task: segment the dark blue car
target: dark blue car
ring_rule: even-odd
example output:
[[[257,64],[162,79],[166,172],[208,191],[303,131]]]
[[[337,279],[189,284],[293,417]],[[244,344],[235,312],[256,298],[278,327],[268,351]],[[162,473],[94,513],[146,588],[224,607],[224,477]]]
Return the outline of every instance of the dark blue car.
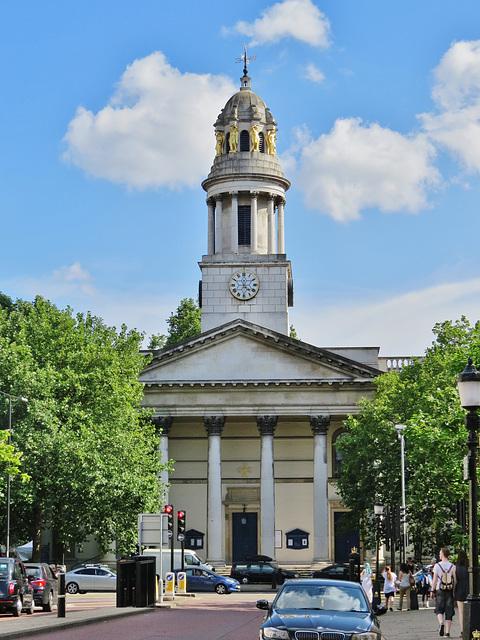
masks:
[[[268,610],[266,618],[260,629],[260,639],[290,640],[292,638],[299,640],[323,640],[323,638],[349,640],[381,640],[381,633],[376,616],[386,612],[386,608],[380,604],[373,611],[360,584],[354,582],[331,580],[309,579],[284,582],[271,605],[265,600],[257,600],[257,608]]]
[[[221,594],[225,594],[240,591],[240,585],[238,581],[229,577],[222,576],[206,569],[192,568],[185,568],[187,592],[196,592],[203,591],[214,592]],[[174,573],[179,574],[178,570]]]

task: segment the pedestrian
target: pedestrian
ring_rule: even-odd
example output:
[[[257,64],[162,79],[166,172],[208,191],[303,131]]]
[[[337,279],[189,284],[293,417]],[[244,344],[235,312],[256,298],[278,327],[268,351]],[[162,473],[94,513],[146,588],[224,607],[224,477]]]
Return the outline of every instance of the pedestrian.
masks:
[[[460,627],[461,632],[460,634],[463,639],[463,619],[464,601],[466,600],[469,590],[469,575],[468,571],[469,561],[467,554],[465,550],[459,550],[455,570],[455,579],[454,598],[457,603]]]
[[[390,566],[386,566],[382,575],[384,579],[384,592],[387,610],[393,611],[393,606],[394,598],[396,591],[396,587],[397,577],[395,573],[391,571]]]
[[[412,558],[410,556],[407,560],[407,565],[410,572],[411,570],[412,576],[416,571],[416,565]]]
[[[454,613],[454,602],[453,591],[455,584],[455,567],[448,559],[451,551],[445,547],[440,550],[440,559],[433,569],[433,576],[431,598],[435,598],[435,611],[439,625],[439,635],[449,637]]]
[[[411,609],[410,592],[411,592],[412,582],[414,583],[414,578],[406,563],[402,563],[400,566],[399,577],[399,589],[400,595],[399,606],[397,610],[401,611],[403,607],[403,600],[406,596],[407,606],[407,610],[410,611]]]
[[[362,587],[370,603],[372,603],[373,599],[372,570],[371,572],[370,564],[366,562],[364,565],[364,568],[360,575],[360,579]]]
[[[429,601],[432,584],[432,567],[428,566],[424,570],[421,583],[422,589],[422,606],[429,608]]]

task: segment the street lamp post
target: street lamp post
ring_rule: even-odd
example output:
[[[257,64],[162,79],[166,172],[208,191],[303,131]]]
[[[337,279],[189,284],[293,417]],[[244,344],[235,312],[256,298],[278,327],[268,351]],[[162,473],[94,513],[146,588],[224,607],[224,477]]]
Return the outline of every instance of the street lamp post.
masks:
[[[479,442],[478,434],[480,422],[477,411],[480,406],[480,374],[473,365],[473,361],[470,357],[464,371],[458,375],[457,382],[461,406],[468,411],[465,418],[465,424],[468,432],[467,445],[469,450],[468,461],[469,496],[469,510],[470,576],[470,586],[466,604],[464,608],[464,639],[471,640],[473,632],[480,630],[480,570],[478,558],[479,547],[478,542],[478,494],[477,471],[477,453]]]
[[[10,474],[7,474],[6,508],[6,556],[9,557],[10,543],[10,506],[11,502],[10,495],[10,491],[11,479]],[[26,398],[7,393],[0,390],[0,393],[8,398],[8,437],[7,444],[11,445],[12,421],[12,398],[24,402],[29,402]]]
[[[375,580],[373,586],[373,606],[377,606],[381,604],[380,586],[379,575],[379,556],[380,534],[380,523],[384,508],[381,501],[376,501],[374,508],[376,519],[376,557]]]
[[[401,535],[402,539],[401,550],[401,562],[405,563],[406,557],[407,530],[406,515],[406,505],[405,482],[405,445],[403,432],[406,428],[406,425],[396,425],[397,433],[401,443],[401,482],[402,504],[400,521],[402,525],[402,531]]]

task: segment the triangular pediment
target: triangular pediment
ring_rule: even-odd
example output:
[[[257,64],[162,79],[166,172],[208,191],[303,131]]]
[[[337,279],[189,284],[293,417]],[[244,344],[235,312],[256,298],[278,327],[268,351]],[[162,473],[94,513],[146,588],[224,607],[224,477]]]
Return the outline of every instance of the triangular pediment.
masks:
[[[327,350],[300,341],[242,320],[236,320],[167,348],[154,352],[152,360],[140,375],[140,381],[146,383],[214,383],[285,382],[307,383],[312,382],[365,382],[380,374],[376,368],[360,363]]]

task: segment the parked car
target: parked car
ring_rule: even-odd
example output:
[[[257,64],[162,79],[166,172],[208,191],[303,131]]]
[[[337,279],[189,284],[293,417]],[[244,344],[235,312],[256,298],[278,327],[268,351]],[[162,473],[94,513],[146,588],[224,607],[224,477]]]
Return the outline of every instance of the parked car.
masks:
[[[24,565],[29,582],[33,589],[34,600],[36,606],[42,607],[44,611],[52,612],[53,606],[57,603],[58,589],[58,583],[57,578],[49,565],[45,563],[31,563],[29,562]]]
[[[87,565],[70,571],[65,574],[66,592],[70,594],[82,593],[86,593],[90,591],[116,591],[116,585],[117,579],[116,574],[107,567],[102,565]]]
[[[186,586],[188,592],[205,591],[214,591],[219,594],[224,594],[241,591],[239,582],[235,579],[219,575],[211,571],[197,568],[185,568],[186,578]],[[180,570],[176,570],[175,573],[178,574]]]
[[[335,563],[314,571],[312,573],[312,578],[330,579],[343,580],[350,580],[350,569],[348,563]],[[355,566],[354,570],[357,575],[357,567]],[[362,571],[363,567],[362,565],[361,569]]]
[[[29,614],[33,614],[35,609],[35,605],[32,586],[29,583],[25,570],[24,565],[15,558],[0,558],[0,612],[4,613],[8,611],[12,612],[15,617],[19,617],[24,610]]]
[[[274,579],[278,584],[282,584],[285,579],[298,578],[301,576],[296,572],[279,567],[276,563],[271,562],[251,561],[245,561],[243,562],[235,562],[232,566],[230,576],[238,580],[241,584],[254,583],[272,583]]]
[[[360,583],[333,580],[307,579],[299,581],[286,581],[280,588],[271,606],[266,599],[257,601],[257,608],[268,611],[260,630],[260,639],[275,638],[341,638],[345,640],[356,640],[360,639],[381,640],[382,636],[376,616],[386,613],[386,607],[379,604],[374,610],[367,600]]]

